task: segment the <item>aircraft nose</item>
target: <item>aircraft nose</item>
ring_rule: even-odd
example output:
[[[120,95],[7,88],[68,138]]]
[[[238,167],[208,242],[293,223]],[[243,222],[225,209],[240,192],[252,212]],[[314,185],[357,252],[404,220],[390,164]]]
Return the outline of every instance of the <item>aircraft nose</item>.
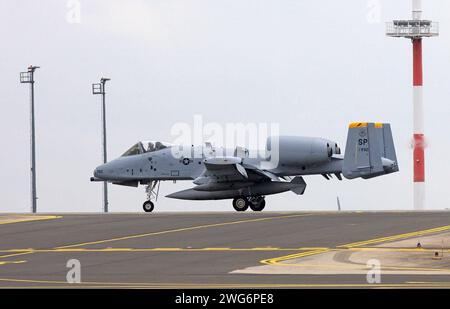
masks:
[[[94,173],[94,177],[98,178],[102,178],[100,177],[103,176],[104,168],[103,170],[103,165],[100,166],[96,167],[98,168],[95,168],[93,175]]]
[[[111,175],[113,171],[109,163],[104,163],[106,164],[101,165],[96,168],[95,169],[93,175],[94,173],[94,177],[102,179],[106,179]]]

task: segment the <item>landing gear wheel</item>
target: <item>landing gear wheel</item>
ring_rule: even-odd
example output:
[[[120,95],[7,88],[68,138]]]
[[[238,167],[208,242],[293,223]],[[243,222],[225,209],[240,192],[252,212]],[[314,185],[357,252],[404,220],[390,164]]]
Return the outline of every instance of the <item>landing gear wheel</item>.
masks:
[[[247,198],[243,197],[238,197],[233,199],[233,208],[237,211],[245,211],[247,210],[249,206],[249,202],[248,202]]]
[[[265,205],[266,203],[264,198],[258,198],[250,200],[249,204],[250,208],[254,211],[262,211],[265,207]]]
[[[147,201],[143,203],[143,208],[145,212],[152,212],[154,208],[154,206],[153,202],[149,201]]]

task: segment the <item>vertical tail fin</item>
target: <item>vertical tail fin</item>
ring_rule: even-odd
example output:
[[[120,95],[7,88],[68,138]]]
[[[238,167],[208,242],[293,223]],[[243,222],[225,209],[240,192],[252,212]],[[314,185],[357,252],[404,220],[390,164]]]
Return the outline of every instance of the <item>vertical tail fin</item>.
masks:
[[[343,174],[346,178],[351,179],[361,177],[366,179],[399,171],[392,135],[390,124],[382,123],[355,122],[350,124],[349,127],[345,152],[343,166]]]

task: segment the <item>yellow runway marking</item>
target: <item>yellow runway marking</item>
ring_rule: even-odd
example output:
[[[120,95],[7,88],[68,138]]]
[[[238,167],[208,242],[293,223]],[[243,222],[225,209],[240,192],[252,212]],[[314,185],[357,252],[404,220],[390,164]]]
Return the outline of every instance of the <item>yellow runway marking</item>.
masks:
[[[302,257],[309,256],[326,252],[330,251],[329,250],[328,248],[323,248],[321,249],[313,250],[284,256],[268,259],[261,260],[260,263],[268,265],[291,265],[289,264],[283,264],[280,262],[284,261]]]
[[[82,286],[74,284],[61,285],[59,286],[55,285],[23,286],[2,286],[0,289],[78,289],[149,289],[159,289],[157,290],[166,289],[219,289],[223,288],[227,289],[248,288],[273,289],[274,288],[313,288],[317,289],[324,288],[355,288],[388,289],[403,289],[407,288],[420,289],[435,289],[439,288],[446,289],[450,288],[450,285],[445,284],[437,285],[421,285],[405,284],[399,283],[401,284],[276,284],[272,285],[268,284],[264,285],[253,285],[249,284],[245,285],[210,285],[206,286],[198,285],[191,286],[181,285],[117,285],[113,286],[107,285],[84,285]]]
[[[57,249],[70,248],[98,244],[107,243],[116,241],[132,239],[169,234],[174,233],[190,231],[208,228],[215,227],[219,227],[233,225],[238,224],[258,222],[280,219],[294,218],[297,217],[311,216],[313,214],[301,214],[299,215],[293,215],[277,216],[260,218],[227,222],[211,224],[195,226],[183,228],[167,230],[163,231],[147,233],[127,236],[120,237],[102,240],[81,243],[64,246],[57,247]]]
[[[319,265],[318,264],[298,263],[282,263],[285,261],[328,252],[333,251],[343,252],[344,251],[352,251],[356,252],[369,250],[370,251],[393,252],[412,251],[414,252],[419,251],[426,252],[428,251],[433,252],[436,250],[430,249],[402,249],[368,248],[362,248],[340,249],[336,249],[320,248],[317,250],[312,250],[294,254],[263,260],[260,261],[260,263],[268,265],[286,266],[303,267],[309,267],[328,268],[333,269],[340,268],[344,268],[348,267],[347,265],[325,264],[323,263]],[[399,266],[384,266],[381,268],[388,270],[400,270],[423,271],[450,271],[450,269],[442,268],[427,268]]]
[[[107,243],[117,241],[189,231],[239,224],[289,218],[309,216],[314,214],[298,214],[267,217],[195,226],[120,237],[63,246],[50,249],[34,249],[30,248],[20,249],[0,250],[0,252],[9,254],[0,256],[0,259],[8,257],[39,253],[78,252],[173,252],[201,252],[224,251],[303,251],[296,253],[269,259],[262,260],[261,263],[269,265],[292,266],[313,266],[305,264],[284,264],[285,261],[314,255],[332,251],[364,251],[423,252],[434,251],[439,249],[362,247],[362,246],[403,239],[450,230],[450,225],[425,230],[378,238],[341,245],[336,248],[317,247],[291,248],[266,247],[246,248],[211,247],[207,248],[107,248],[100,249],[78,248],[82,246]],[[409,282],[396,284],[302,284],[221,284],[207,283],[203,284],[175,283],[120,283],[98,282],[84,282],[80,284],[68,284],[64,281],[33,280],[0,278],[0,282],[21,283],[35,283],[41,285],[30,288],[42,288],[41,284],[54,285],[48,287],[111,287],[134,288],[230,288],[245,287],[249,288],[304,287],[320,288],[331,287],[362,287],[385,288],[426,287],[435,287],[450,288],[450,282]],[[438,271],[443,269],[435,269],[400,267],[392,267],[386,266],[385,269],[422,270]],[[0,265],[11,263],[19,264],[27,261],[0,261]],[[450,252],[450,249],[445,249],[444,252]]]
[[[45,220],[49,220],[53,219],[62,218],[62,216],[36,216],[29,215],[21,217],[17,216],[18,217],[17,219],[5,220],[1,220],[1,216],[0,219],[0,225],[7,224],[18,223],[36,221]]]
[[[355,247],[346,249],[343,250],[356,251],[367,251],[394,252],[437,252],[435,251],[444,252],[450,252],[450,249],[432,248],[394,248],[374,247]]]
[[[417,236],[420,236],[432,233],[435,233],[450,230],[450,225],[439,227],[438,227],[430,229],[402,234],[395,235],[391,236],[377,238],[369,240],[361,241],[347,244],[338,246],[338,247],[342,247],[349,248],[362,246],[366,245],[373,244],[390,241],[409,238]]]
[[[0,260],[1,259],[9,257],[19,256],[23,255],[32,254],[33,252],[29,250],[26,250],[26,251],[5,255],[0,256]]]
[[[311,250],[311,248],[277,248],[269,247],[247,248],[234,248],[220,247],[198,248],[168,248],[115,248],[93,249],[86,248],[48,249],[22,249],[0,250],[0,252],[7,253],[15,253],[4,256],[5,257],[16,255],[36,253],[64,253],[68,252],[73,253],[94,252],[98,253],[105,252],[107,253],[116,252],[183,252],[228,251],[300,251]]]
[[[338,246],[337,249],[322,248],[318,248],[304,252],[268,259],[261,260],[260,263],[268,265],[289,266],[312,266],[312,265],[302,264],[285,264],[281,262],[285,261],[327,252],[331,250],[335,251],[340,250],[365,251],[377,251],[408,252],[423,252],[440,250],[438,251],[450,252],[450,250],[415,248],[378,248],[374,247],[364,248],[357,248],[366,245],[372,245],[378,243],[391,241],[425,235],[428,234],[441,232],[450,230],[450,225],[424,230],[418,231],[395,235],[356,242]],[[435,271],[440,271],[444,270],[447,271],[450,269],[436,269],[405,267],[391,267],[387,266],[383,268],[410,270]],[[330,266],[324,265],[325,268]],[[315,266],[320,267],[320,265],[314,265]]]
[[[26,263],[26,261],[24,260],[20,260],[22,261],[0,261],[0,265],[13,264],[17,264]]]
[[[89,288],[141,288],[145,289],[152,288],[166,288],[170,289],[183,288],[327,288],[345,287],[350,288],[354,287],[377,288],[386,288],[425,287],[437,287],[450,288],[450,282],[409,283],[377,284],[360,283],[340,284],[339,283],[333,284],[317,284],[297,283],[299,284],[269,283],[260,284],[258,283],[249,283],[245,284],[239,283],[231,283],[227,284],[219,283],[150,283],[143,282],[139,283],[128,283],[124,282],[120,283],[108,282],[85,282],[70,284],[64,281],[38,280],[20,279],[0,278],[0,282],[17,283],[26,283],[47,284],[47,286],[23,286],[25,287],[12,286],[9,288]],[[5,289],[10,287],[1,287]]]
[[[348,270],[348,265],[325,264],[325,263],[318,264],[298,263],[291,263],[287,264],[282,262],[280,263],[276,263],[277,266],[300,267],[308,267],[333,270],[340,269]],[[391,266],[382,266],[381,271],[397,270],[406,271],[418,271],[437,272],[435,273],[444,272],[449,272],[450,269],[438,268],[427,268],[413,267]],[[360,264],[363,268],[368,270],[372,269],[364,264]],[[450,275],[450,273],[446,273],[443,275]]]
[[[438,285],[443,283],[450,284],[450,282],[435,282],[419,281],[407,281],[404,283],[411,284],[417,284],[432,285],[436,284]]]

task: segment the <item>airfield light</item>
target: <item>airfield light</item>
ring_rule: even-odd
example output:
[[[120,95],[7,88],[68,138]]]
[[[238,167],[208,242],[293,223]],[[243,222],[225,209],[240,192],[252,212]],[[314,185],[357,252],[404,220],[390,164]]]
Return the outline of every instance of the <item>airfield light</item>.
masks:
[[[410,39],[412,41],[413,51],[413,138],[413,164],[414,174],[413,178],[414,186],[414,210],[421,210],[425,208],[425,145],[424,130],[423,107],[423,97],[422,58],[422,38],[438,36],[439,32],[439,26],[437,22],[421,19],[422,11],[421,0],[412,0],[412,19],[408,20],[396,20],[387,23],[386,35],[392,37],[401,37]]]
[[[96,83],[92,84],[92,92],[94,95],[101,94],[102,96],[102,145],[103,163],[107,163],[107,150],[106,127],[106,114],[105,93],[106,95],[105,87],[105,83],[111,79],[107,78],[101,78],[100,83]],[[107,183],[105,180],[103,183],[103,210],[105,213],[108,212],[108,192]]]

